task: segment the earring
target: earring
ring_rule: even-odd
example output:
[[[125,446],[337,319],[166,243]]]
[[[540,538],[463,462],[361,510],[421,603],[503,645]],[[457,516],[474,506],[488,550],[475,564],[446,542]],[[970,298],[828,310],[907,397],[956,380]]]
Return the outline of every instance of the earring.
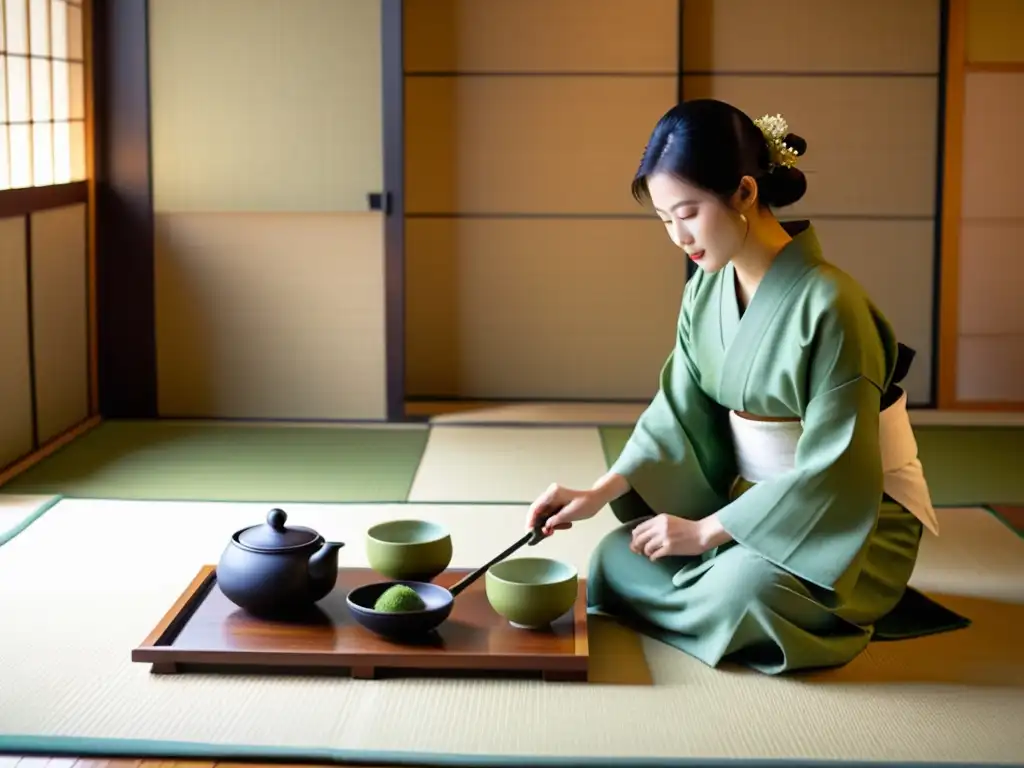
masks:
[[[739,212],[739,218],[743,223],[744,227],[743,244],[745,244],[747,239],[749,235],[749,223],[745,214]]]

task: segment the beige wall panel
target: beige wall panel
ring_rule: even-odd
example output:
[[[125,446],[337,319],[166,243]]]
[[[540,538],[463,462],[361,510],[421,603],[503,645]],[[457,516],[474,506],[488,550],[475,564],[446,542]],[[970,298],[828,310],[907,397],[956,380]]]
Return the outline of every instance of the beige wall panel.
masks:
[[[1024,218],[1015,220],[995,221],[965,221],[961,223],[959,298],[959,333],[966,335],[1016,334],[1024,336],[1024,255],[1021,245],[1024,241]]]
[[[628,189],[647,140],[657,120],[677,102],[676,76],[598,77],[480,77],[406,77],[406,212],[594,213],[640,212]]]
[[[684,70],[708,72],[884,72],[937,73],[939,66],[939,0],[772,0],[686,0],[683,21]]]
[[[445,368],[457,357],[458,395],[481,398],[648,398],[656,391],[660,369],[672,347],[685,277],[685,262],[680,251],[674,248],[654,218],[609,220],[421,219],[407,222],[407,259],[421,275],[425,264],[441,263],[447,273],[433,276],[437,285],[457,285],[456,298],[445,288],[434,306],[441,314],[457,314],[456,337],[433,342],[423,330],[417,330],[420,381],[411,381],[412,389],[422,392],[433,382],[447,383]],[[409,283],[410,302],[425,307],[435,283],[428,280]],[[446,350],[434,363],[440,371],[429,370],[426,359],[435,348]],[[452,321],[446,316],[430,327],[448,333]],[[416,318],[421,322],[428,313],[422,309]]]
[[[1024,3],[1020,0],[968,0],[967,11],[966,57],[970,63],[991,63],[1024,62]]]
[[[966,75],[963,150],[962,214],[969,218],[1024,217],[1024,202],[1019,189],[1024,172],[1024,129],[1024,73],[973,72]]]
[[[807,213],[873,216],[933,216],[934,208],[936,161],[937,81],[930,77],[750,77],[745,76],[686,76],[683,86],[685,98],[712,97],[732,103],[752,117],[780,113],[787,119],[791,130],[808,140],[808,152],[799,164],[808,176],[808,192],[798,204],[784,210],[787,216]]]
[[[383,220],[378,213],[359,214],[158,214],[156,225],[156,313],[159,410],[162,416],[274,418],[383,418],[386,414],[383,255]]]
[[[470,220],[411,219],[406,221],[405,272],[406,396],[458,396],[460,392],[460,299],[464,286],[460,278],[460,264],[472,256],[460,248],[460,238]]]
[[[83,421],[89,414],[88,314],[87,305],[87,206],[80,204],[33,214],[31,230],[32,246],[33,324],[39,442],[43,443]]]
[[[5,466],[32,451],[33,441],[31,379],[29,355],[29,324],[26,261],[25,219],[21,217],[0,218],[0,328],[0,427],[0,468]]]
[[[150,40],[154,205],[161,212],[216,211],[367,211],[367,193],[382,188],[380,0],[150,0]]]
[[[960,340],[957,356],[958,366],[958,384],[957,395],[959,399],[971,401],[1024,402],[1024,335],[962,336]]]
[[[909,400],[917,405],[927,403],[930,395],[933,331],[932,317],[934,290],[934,224],[930,221],[847,221],[822,218],[813,221],[821,241],[826,259],[850,274],[861,284],[893,325],[902,342],[916,351],[914,362],[905,384]]]
[[[405,0],[405,68],[407,72],[648,72],[673,73],[678,66],[678,0],[644,0],[640,3],[615,0]]]

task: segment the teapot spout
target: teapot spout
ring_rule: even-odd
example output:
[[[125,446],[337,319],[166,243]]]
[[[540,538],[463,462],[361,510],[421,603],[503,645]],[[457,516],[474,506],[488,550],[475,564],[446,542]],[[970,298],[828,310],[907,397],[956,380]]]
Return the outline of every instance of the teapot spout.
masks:
[[[338,552],[345,544],[341,542],[326,542],[310,558],[308,562],[309,588],[310,596],[314,601],[319,600],[328,594],[335,586],[338,572]]]

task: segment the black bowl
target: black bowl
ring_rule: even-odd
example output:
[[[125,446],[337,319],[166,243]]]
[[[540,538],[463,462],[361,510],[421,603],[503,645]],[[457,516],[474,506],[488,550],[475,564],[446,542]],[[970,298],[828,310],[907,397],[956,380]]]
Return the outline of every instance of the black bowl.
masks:
[[[453,607],[453,597],[447,589],[430,583],[410,581],[391,581],[374,583],[355,588],[347,595],[346,602],[351,614],[360,625],[373,632],[386,638],[399,640],[415,638],[429,633],[447,619]],[[398,584],[407,586],[416,592],[427,606],[420,611],[384,612],[374,610],[373,605],[384,591]]]

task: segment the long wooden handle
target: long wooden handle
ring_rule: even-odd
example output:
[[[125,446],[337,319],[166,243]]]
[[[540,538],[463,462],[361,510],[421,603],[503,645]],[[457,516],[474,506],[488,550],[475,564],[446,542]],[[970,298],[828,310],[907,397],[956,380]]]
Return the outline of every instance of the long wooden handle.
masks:
[[[501,553],[493,558],[484,565],[478,568],[466,576],[458,582],[449,590],[454,597],[482,576],[493,565],[503,560],[529,542],[533,537],[535,533],[531,532],[522,537],[521,539]]]
[[[453,598],[487,572],[490,567],[506,558],[527,544],[534,545],[545,537],[542,531],[547,515],[537,522],[534,529],[523,536],[515,543],[483,565],[466,576],[449,589]]]

